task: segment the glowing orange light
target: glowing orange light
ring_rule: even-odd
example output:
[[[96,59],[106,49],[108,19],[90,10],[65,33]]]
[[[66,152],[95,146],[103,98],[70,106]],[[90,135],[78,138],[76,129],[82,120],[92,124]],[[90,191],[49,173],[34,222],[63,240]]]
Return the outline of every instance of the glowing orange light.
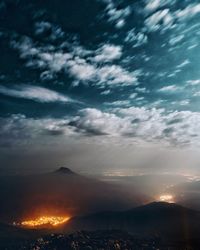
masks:
[[[19,224],[22,226],[29,227],[40,227],[44,225],[57,226],[66,222],[71,218],[67,216],[63,217],[65,216],[42,216],[40,217],[35,219],[23,221]]]
[[[160,195],[159,200],[160,201],[165,202],[172,203],[176,202],[174,200],[174,196],[170,194],[162,194],[164,195]]]

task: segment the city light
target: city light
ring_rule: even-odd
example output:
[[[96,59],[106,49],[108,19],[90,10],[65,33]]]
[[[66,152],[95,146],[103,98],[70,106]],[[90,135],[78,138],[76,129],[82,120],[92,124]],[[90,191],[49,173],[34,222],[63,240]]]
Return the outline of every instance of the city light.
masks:
[[[162,194],[164,195],[160,195],[159,200],[160,201],[165,202],[172,203],[176,202],[174,200],[174,196],[170,194]]]
[[[19,225],[21,226],[28,227],[40,227],[46,225],[54,226],[54,227],[64,223],[68,221],[71,218],[68,216],[42,216],[34,219],[22,221]]]

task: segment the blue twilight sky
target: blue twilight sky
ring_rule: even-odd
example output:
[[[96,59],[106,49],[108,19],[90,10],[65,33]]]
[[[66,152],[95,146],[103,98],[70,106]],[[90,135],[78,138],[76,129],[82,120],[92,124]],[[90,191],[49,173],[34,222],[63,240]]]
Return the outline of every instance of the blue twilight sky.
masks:
[[[180,151],[184,154],[193,148],[198,151],[200,135],[200,2],[193,0],[140,0],[136,1],[124,0],[62,0],[38,1],[8,0],[0,2],[0,117],[1,155],[0,160],[2,168],[13,168],[14,164],[25,167],[31,158],[31,169],[40,164],[33,161],[39,153],[45,166],[51,166],[48,153],[53,151],[56,165],[61,162],[82,170],[87,165],[98,165],[91,168],[95,173],[105,173],[110,167],[121,173],[128,169],[143,174],[144,158],[149,162],[148,154],[154,159],[151,166],[156,166],[153,153],[159,152],[158,167],[152,170],[162,169],[162,173],[171,171],[171,159],[165,170],[160,166],[164,155],[171,150],[176,150],[175,162],[182,157]],[[196,174],[199,161],[193,166]],[[187,159],[199,159],[190,154]],[[102,159],[110,158],[102,164]],[[109,151],[116,147],[115,153]],[[183,166],[185,159],[178,165]],[[118,158],[124,159],[120,163]]]

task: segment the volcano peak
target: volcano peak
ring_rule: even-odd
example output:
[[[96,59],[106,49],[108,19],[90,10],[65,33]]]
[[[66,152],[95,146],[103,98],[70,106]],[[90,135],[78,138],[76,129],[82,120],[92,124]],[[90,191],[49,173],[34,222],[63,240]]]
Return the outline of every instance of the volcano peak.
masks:
[[[58,168],[55,172],[55,173],[66,174],[75,175],[77,174],[70,169],[70,168],[65,167],[62,167]]]

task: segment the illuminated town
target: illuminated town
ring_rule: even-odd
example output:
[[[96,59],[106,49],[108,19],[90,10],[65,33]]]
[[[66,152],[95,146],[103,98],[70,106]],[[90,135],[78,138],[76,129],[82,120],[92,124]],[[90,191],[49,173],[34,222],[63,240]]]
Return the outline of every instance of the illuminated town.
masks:
[[[68,221],[71,218],[68,216],[41,216],[41,217],[29,220],[26,220],[19,223],[13,223],[16,225],[26,227],[35,228],[47,225],[53,226],[54,227],[62,224]]]

